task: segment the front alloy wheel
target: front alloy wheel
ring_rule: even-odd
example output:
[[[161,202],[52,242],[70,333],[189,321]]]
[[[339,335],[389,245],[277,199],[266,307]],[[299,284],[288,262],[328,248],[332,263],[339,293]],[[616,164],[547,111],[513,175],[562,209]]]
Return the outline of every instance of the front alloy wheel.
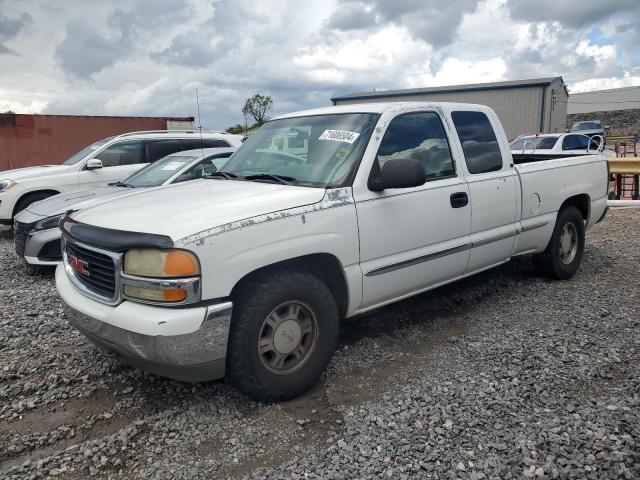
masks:
[[[264,320],[258,340],[258,352],[261,361],[266,369],[277,375],[287,375],[304,365],[316,346],[318,327],[316,316],[310,307],[306,303],[299,301],[287,301],[275,308]]]

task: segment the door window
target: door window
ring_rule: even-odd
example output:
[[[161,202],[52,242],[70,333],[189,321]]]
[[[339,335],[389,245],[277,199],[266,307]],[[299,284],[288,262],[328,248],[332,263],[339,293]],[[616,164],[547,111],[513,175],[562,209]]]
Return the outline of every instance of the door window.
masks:
[[[415,159],[421,163],[428,179],[434,179],[455,176],[454,164],[444,128],[438,114],[431,112],[422,112],[402,115],[393,119],[386,131],[378,151],[377,158],[380,169],[388,161],[392,159]]]
[[[168,155],[184,150],[182,142],[178,139],[173,140],[149,140],[146,142],[147,160],[149,163],[153,163],[158,160]]]
[[[452,112],[452,119],[460,140],[468,169],[471,174],[477,174],[501,170],[503,165],[503,161],[498,142],[493,128],[488,118],[483,112],[471,111],[459,111],[457,112]]]
[[[564,150],[587,150],[589,142],[589,138],[583,135],[569,135],[564,138],[562,148]]]
[[[103,167],[108,167],[130,165],[144,163],[144,153],[141,141],[128,141],[123,142],[117,143],[108,147],[94,157],[102,161]]]

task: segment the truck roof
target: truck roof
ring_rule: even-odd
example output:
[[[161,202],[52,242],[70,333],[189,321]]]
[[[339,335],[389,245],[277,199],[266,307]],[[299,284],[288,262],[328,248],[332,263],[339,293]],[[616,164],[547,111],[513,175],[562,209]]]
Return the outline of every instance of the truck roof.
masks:
[[[388,113],[400,113],[404,111],[408,111],[428,109],[443,110],[470,110],[485,111],[490,110],[488,106],[467,103],[445,102],[378,102],[376,103],[359,103],[344,105],[325,107],[294,112],[275,117],[274,119],[319,115],[346,113],[375,113],[379,114]]]

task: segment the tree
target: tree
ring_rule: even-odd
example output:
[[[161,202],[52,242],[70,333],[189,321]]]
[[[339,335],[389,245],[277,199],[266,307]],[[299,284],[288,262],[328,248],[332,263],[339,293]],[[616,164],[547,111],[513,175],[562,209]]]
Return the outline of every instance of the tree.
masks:
[[[256,94],[247,100],[241,112],[245,115],[245,118],[250,115],[254,118],[256,123],[255,126],[259,127],[268,120],[267,113],[273,105],[273,102],[270,96],[264,96],[260,94]]]
[[[242,134],[246,131],[246,127],[240,124],[236,124],[235,126],[230,127],[226,129],[226,132],[232,134]]]

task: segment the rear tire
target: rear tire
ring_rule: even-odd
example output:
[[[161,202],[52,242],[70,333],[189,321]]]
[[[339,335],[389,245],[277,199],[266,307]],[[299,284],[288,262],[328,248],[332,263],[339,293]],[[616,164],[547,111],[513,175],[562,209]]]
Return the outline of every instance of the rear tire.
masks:
[[[539,273],[550,278],[565,280],[574,276],[580,265],[584,253],[585,233],[585,225],[580,211],[575,207],[567,207],[559,212],[553,234],[544,252],[533,256],[534,266]]]
[[[318,381],[326,367],[337,345],[339,330],[339,316],[336,301],[328,287],[316,277],[305,272],[284,270],[261,273],[248,280],[234,296],[234,309],[228,344],[227,373],[230,382],[241,391],[257,400],[271,402],[287,400],[302,394]]]

